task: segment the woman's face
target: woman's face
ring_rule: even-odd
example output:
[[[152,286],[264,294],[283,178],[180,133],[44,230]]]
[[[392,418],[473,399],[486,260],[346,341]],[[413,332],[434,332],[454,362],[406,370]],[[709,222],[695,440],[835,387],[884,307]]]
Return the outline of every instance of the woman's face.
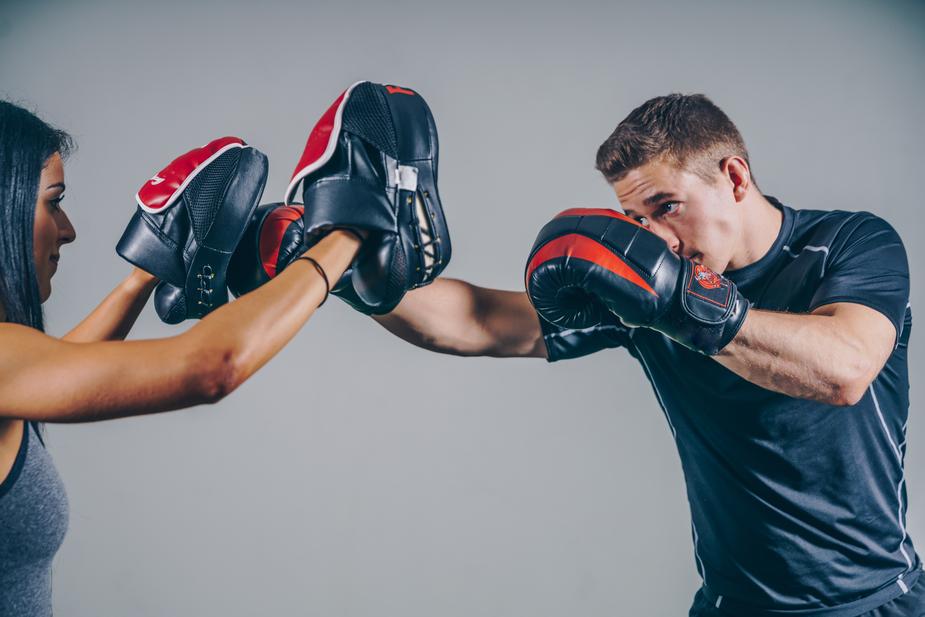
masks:
[[[42,303],[49,298],[51,291],[51,279],[56,270],[60,256],[60,247],[76,239],[76,232],[61,207],[61,203],[65,190],[63,164],[59,153],[54,153],[47,161],[41,173],[35,215],[33,246],[37,280]]]

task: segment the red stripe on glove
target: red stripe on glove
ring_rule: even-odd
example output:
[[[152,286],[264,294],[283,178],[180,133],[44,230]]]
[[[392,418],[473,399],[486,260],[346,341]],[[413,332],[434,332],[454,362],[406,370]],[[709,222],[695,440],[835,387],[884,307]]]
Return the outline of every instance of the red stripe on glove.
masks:
[[[276,276],[279,253],[283,237],[288,228],[303,216],[303,206],[283,206],[272,211],[265,220],[260,231],[259,246],[259,256],[264,270],[268,277],[272,278]]]
[[[658,296],[653,288],[638,274],[616,254],[598,242],[579,234],[570,234],[556,238],[545,245],[533,256],[527,268],[526,281],[528,289],[531,275],[538,266],[550,260],[564,258],[585,260],[595,264],[632,283],[651,294]],[[614,212],[617,216],[624,216]]]

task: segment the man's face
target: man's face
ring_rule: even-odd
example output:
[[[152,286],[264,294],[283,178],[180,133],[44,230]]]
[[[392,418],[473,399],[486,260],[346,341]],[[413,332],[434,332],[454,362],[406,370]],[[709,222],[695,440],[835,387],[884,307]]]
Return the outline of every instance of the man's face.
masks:
[[[740,234],[741,223],[733,194],[733,185],[718,169],[714,183],[708,182],[694,173],[684,170],[669,162],[655,161],[628,172],[624,177],[613,184],[617,197],[627,215],[637,220],[664,240],[675,253],[707,266],[718,273],[724,272],[733,256]]]

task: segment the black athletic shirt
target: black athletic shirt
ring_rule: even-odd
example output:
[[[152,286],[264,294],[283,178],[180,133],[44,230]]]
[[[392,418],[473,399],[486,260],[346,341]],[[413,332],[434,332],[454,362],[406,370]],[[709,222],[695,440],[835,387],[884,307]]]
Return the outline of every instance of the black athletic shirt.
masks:
[[[768,198],[784,214],[779,236],[765,256],[747,267],[724,273],[758,309],[802,313],[836,302],[858,303],[875,309],[889,318],[897,330],[897,344],[885,366],[856,406],[839,407],[777,394],[746,381],[707,356],[693,352],[656,331],[644,328],[628,329],[617,321],[583,331],[561,330],[541,320],[550,361],[581,356],[608,347],[624,347],[640,362],[663,410],[678,447],[690,503],[696,564],[709,600],[731,615],[854,616],[883,604],[905,592],[921,574],[921,564],[905,528],[906,500],[903,465],[908,405],[907,351],[911,325],[908,264],[903,244],[891,225],[867,212],[794,210]]]

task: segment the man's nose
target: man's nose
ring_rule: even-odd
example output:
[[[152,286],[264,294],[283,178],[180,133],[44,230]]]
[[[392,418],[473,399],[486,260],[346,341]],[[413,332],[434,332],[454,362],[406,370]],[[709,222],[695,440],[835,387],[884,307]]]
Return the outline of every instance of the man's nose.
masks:
[[[666,226],[658,224],[651,224],[649,229],[664,241],[673,252],[680,254],[680,250],[682,249],[682,244],[678,236],[671,229]]]

